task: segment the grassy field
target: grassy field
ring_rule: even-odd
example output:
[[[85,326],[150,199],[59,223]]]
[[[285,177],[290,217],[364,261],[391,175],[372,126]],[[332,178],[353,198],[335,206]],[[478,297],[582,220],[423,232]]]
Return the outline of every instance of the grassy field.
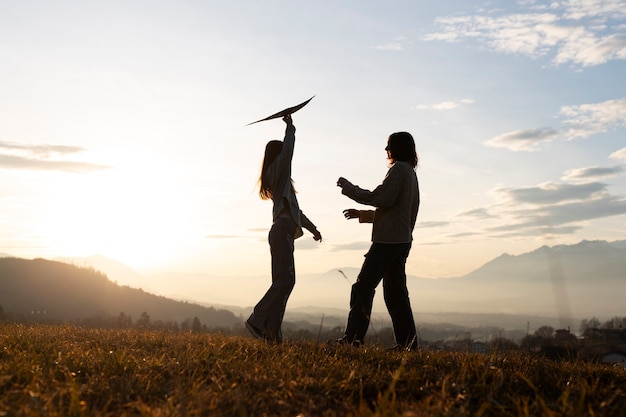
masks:
[[[337,348],[311,342],[289,341],[279,346],[269,346],[247,337],[157,331],[84,329],[70,326],[37,326],[5,325],[0,328],[0,416],[373,416],[624,416],[626,412],[626,373],[623,367],[579,362],[553,361],[519,353],[481,354],[422,350],[415,352],[391,352],[372,346],[359,349],[347,347]]]

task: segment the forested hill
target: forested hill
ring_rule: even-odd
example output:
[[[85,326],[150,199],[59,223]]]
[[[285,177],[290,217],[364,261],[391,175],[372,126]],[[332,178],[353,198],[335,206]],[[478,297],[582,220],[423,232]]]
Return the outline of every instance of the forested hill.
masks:
[[[235,316],[232,312],[174,300],[144,292],[143,290],[120,286],[110,280],[100,272],[90,268],[84,268],[60,262],[41,259],[30,260],[15,258],[0,258],[0,304],[7,315],[17,317],[30,317],[34,314],[38,314],[47,321],[63,321],[71,322],[98,317],[118,317],[122,314],[136,321],[146,312],[151,321],[174,322],[181,324],[197,317],[203,325],[211,328],[218,327],[230,327],[241,323],[241,319]]]

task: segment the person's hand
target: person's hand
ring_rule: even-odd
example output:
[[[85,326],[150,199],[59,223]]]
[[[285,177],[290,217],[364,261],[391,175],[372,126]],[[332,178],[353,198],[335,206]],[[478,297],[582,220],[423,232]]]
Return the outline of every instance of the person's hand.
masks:
[[[359,210],[355,209],[347,209],[343,211],[343,213],[346,219],[350,219],[359,218]]]
[[[286,126],[293,126],[293,122],[292,119],[291,114],[288,114],[283,117],[283,121],[288,125]]]
[[[322,242],[322,236],[320,232],[316,229],[316,230],[312,232],[314,240],[321,242]]]
[[[351,183],[346,179],[344,177],[340,177],[337,181],[337,186],[338,186],[342,188],[347,184]]]

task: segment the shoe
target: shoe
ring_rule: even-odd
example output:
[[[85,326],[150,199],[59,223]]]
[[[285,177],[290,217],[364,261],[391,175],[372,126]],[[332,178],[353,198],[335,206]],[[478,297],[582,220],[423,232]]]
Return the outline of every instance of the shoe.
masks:
[[[245,326],[252,335],[255,338],[264,342],[269,342],[269,338],[266,336],[264,331],[262,331],[247,320],[245,323]]]
[[[350,340],[345,334],[344,336],[338,339],[329,341],[328,344],[338,346],[346,346],[359,347],[363,345],[364,344],[360,341],[355,339]]]
[[[393,345],[392,347],[384,349],[387,351],[396,351],[398,352],[405,351],[409,352],[414,351],[418,349],[418,345],[416,343],[412,343],[411,345],[405,346],[398,344]]]

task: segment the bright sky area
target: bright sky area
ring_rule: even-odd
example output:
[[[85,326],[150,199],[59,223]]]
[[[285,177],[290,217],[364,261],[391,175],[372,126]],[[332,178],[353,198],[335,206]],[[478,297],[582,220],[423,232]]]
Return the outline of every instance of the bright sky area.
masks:
[[[296,242],[297,273],[315,273],[346,266],[359,267],[369,244],[371,226],[343,219],[342,209],[363,207],[342,196],[335,182],[340,175],[370,190],[381,182],[389,166],[384,149],[389,133],[408,130],[415,137],[420,159],[418,170],[422,200],[407,272],[424,278],[463,276],[502,253],[521,254],[546,244],[572,244],[584,239],[626,240],[626,0],[521,1],[239,1],[0,1],[0,252],[14,256],[55,258],[100,254],[117,260],[144,274],[167,271],[196,272],[228,277],[269,274],[270,262],[267,233],[271,225],[271,203],[258,199],[256,183],[266,141],[283,138],[284,124],[280,119],[251,125],[246,124],[315,96],[307,106],[293,116],[297,130],[293,174],[301,208],[318,227],[324,238],[320,245],[308,233]]]

